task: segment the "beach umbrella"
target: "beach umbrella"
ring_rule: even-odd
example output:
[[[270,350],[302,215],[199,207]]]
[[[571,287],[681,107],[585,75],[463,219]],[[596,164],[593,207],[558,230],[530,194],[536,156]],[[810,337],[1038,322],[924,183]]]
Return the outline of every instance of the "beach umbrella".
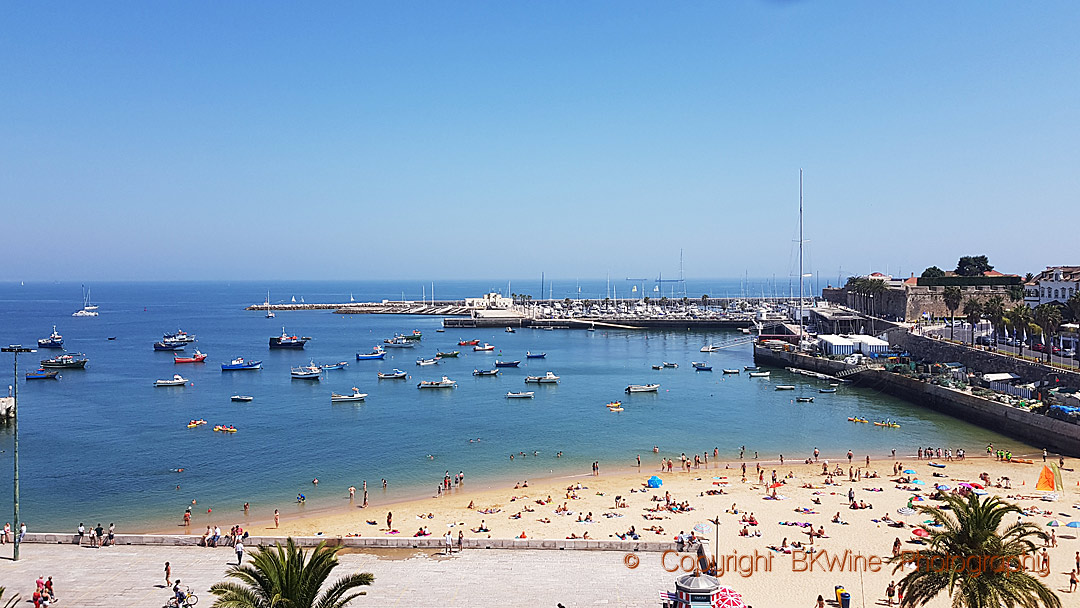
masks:
[[[783,485],[783,484],[779,482],[777,482],[772,484],[768,487],[771,489],[773,489],[784,486]]]
[[[1080,521],[1073,521],[1066,524],[1066,527],[1075,528],[1080,528]]]
[[[917,480],[913,480],[911,483],[915,485],[926,485],[924,484],[926,483],[921,480],[915,479]]]
[[[897,508],[897,513],[901,515],[910,515],[915,513],[915,510],[908,507],[902,507],[898,509]]]
[[[972,484],[966,482],[962,482],[958,484],[960,487],[964,487],[970,489],[974,487]]]
[[[921,502],[925,500],[920,496],[915,496],[911,499],[915,502]]]
[[[989,493],[984,490],[973,490],[973,493],[978,496],[984,496],[988,494]]]
[[[650,488],[658,488],[662,486],[662,479],[656,476],[653,476],[647,480],[647,486]]]
[[[1060,523],[1056,520],[1052,520],[1046,524],[1049,527],[1056,527],[1060,526]]]
[[[728,587],[721,586],[717,591],[712,605],[717,608],[745,608],[745,604],[742,599],[740,594]]]
[[[975,488],[982,489],[983,489],[983,486],[981,484],[973,482],[969,482],[971,483],[969,485]]]
[[[928,531],[922,528],[917,528],[912,530],[911,534],[920,538],[926,538],[930,535]]]
[[[904,474],[916,474],[916,471],[911,469],[908,469],[903,471]]]
[[[708,524],[704,523],[697,523],[692,529],[699,534],[707,534],[711,532],[711,528]]]
[[[936,489],[944,491],[947,491],[951,489],[949,485],[943,484],[937,484]]]

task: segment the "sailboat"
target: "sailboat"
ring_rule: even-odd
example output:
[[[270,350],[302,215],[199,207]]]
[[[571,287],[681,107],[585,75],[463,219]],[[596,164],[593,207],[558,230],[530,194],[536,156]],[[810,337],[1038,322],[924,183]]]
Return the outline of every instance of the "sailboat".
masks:
[[[266,318],[275,318],[275,313],[271,310],[270,306],[269,297],[269,292],[268,290],[266,301]]]
[[[74,317],[95,317],[99,315],[97,311],[98,306],[90,304],[90,292],[88,288],[85,288],[83,295],[83,307],[71,315]]]

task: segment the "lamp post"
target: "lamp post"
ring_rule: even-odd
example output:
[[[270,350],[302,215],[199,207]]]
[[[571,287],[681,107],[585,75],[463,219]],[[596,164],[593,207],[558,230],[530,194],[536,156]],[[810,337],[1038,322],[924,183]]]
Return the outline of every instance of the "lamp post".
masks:
[[[20,533],[19,508],[19,471],[18,448],[18,402],[17,398],[18,376],[17,358],[19,353],[37,352],[33,349],[25,348],[20,345],[10,345],[6,347],[0,348],[0,352],[10,352],[14,354],[13,414],[13,434],[14,492],[13,496],[14,518],[14,529],[15,539],[13,545],[13,561],[18,561],[19,557]]]

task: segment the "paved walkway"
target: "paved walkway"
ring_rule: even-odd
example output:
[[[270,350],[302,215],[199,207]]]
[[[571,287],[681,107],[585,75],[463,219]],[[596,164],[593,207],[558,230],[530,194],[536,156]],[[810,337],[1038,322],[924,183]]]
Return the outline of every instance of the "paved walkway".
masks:
[[[375,580],[366,597],[358,598],[351,606],[471,607],[494,605],[538,608],[561,603],[568,608],[603,605],[659,608],[659,590],[673,590],[674,574],[660,568],[660,553],[640,553],[641,566],[631,570],[623,564],[623,553],[606,551],[467,550],[448,558],[430,550],[399,550],[340,553],[341,564],[334,572],[339,575],[355,571],[373,572]],[[236,558],[231,548],[120,546],[95,549],[65,545],[23,544],[18,562],[10,561],[10,545],[0,548],[0,584],[28,599],[38,575],[53,576],[61,607],[160,607],[172,595],[163,578],[164,561],[171,561],[173,574],[200,596],[199,608],[212,606],[213,598],[207,591],[211,584],[224,580],[224,572]]]

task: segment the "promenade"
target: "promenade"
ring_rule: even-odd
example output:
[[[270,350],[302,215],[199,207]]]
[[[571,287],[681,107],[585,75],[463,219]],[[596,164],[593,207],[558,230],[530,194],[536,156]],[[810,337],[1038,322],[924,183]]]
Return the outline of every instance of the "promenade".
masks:
[[[357,599],[350,606],[472,607],[492,605],[531,607],[555,606],[558,602],[567,607],[604,605],[657,608],[659,590],[673,590],[675,574],[662,570],[657,553],[641,553],[642,566],[631,570],[623,564],[623,553],[607,551],[468,550],[448,558],[435,550],[397,549],[367,552],[348,550],[339,554],[341,564],[334,570],[334,578],[356,571],[371,572],[376,577],[366,596]],[[225,580],[224,572],[236,559],[231,548],[176,547],[122,545],[95,549],[69,545],[23,544],[18,562],[10,561],[10,546],[0,547],[0,585],[20,594],[28,601],[38,576],[52,576],[62,606],[93,608],[125,606],[162,607],[172,592],[164,585],[163,563],[170,561],[173,574],[200,597],[199,607],[212,605],[213,597],[206,591],[213,583]]]

